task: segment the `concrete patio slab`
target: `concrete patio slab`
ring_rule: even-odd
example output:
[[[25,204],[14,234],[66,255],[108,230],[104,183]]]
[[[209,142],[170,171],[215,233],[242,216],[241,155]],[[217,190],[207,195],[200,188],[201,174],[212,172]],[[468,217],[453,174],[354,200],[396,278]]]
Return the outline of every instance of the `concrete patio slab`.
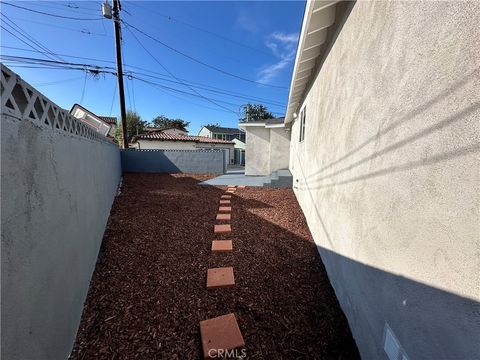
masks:
[[[200,322],[200,331],[204,358],[206,359],[219,357],[219,351],[232,350],[244,346],[245,343],[236,319],[235,314],[231,313],[229,314],[206,320]]]
[[[231,212],[231,207],[229,206],[220,206],[218,211],[221,212]]]
[[[220,200],[220,205],[230,205],[231,203],[231,201],[229,200]]]
[[[221,198],[222,200],[227,199],[231,199],[232,195],[222,195]]]
[[[242,170],[241,172],[229,173],[222,175],[206,181],[201,182],[200,185],[229,186],[233,184],[237,186],[249,186],[260,187],[264,186],[264,182],[269,180],[269,176],[246,176]]]

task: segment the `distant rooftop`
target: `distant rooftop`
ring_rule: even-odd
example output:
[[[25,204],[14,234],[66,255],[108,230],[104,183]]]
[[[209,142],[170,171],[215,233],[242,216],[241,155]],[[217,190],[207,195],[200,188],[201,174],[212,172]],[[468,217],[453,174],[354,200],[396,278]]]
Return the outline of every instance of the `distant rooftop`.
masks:
[[[150,132],[138,135],[134,138],[137,140],[151,140],[156,141],[154,140],[165,141],[190,141],[200,143],[206,143],[229,144],[235,144],[231,141],[228,141],[217,139],[200,136],[179,135],[175,134],[167,133],[160,131]]]
[[[241,133],[243,131],[237,128],[218,127],[216,126],[205,126],[208,130],[214,133],[223,134],[232,134],[232,135]]]

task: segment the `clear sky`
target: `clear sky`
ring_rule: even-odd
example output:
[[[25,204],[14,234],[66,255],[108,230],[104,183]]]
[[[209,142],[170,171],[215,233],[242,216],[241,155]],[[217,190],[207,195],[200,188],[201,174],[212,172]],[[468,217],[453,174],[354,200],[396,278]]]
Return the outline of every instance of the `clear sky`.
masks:
[[[131,76],[125,78],[127,108],[136,110],[144,120],[151,121],[157,114],[190,121],[190,134],[196,134],[204,123],[216,123],[230,127],[237,127],[239,107],[246,102],[262,103],[277,116],[284,115],[297,44],[305,3],[301,1],[224,2],[190,1],[123,1],[121,16],[123,22],[123,51],[126,70]],[[24,1],[6,0],[2,5],[1,54],[48,59],[44,54],[47,49],[67,62],[114,67],[115,53],[112,20],[89,20],[101,17],[101,1],[72,1],[68,2]],[[23,78],[63,108],[70,109],[74,103],[79,103],[99,115],[119,116],[119,109],[115,75],[102,74],[97,80],[82,70],[52,69],[2,60]],[[12,4],[33,10],[61,16],[86,19],[78,20],[50,16],[6,5]],[[85,57],[93,60],[75,58],[70,56]],[[128,24],[134,27],[127,30]]]

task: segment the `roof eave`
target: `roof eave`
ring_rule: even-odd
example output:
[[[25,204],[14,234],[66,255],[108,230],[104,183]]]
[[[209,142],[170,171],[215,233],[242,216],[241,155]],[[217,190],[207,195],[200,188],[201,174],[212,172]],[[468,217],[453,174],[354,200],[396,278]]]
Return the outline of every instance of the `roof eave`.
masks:
[[[321,1],[307,0],[302,26],[299,43],[296,55],[294,69],[290,86],[288,103],[284,123],[286,125],[293,121],[293,116],[302,100],[304,95],[305,90],[315,73],[313,73],[317,63],[317,59],[323,55],[324,50],[322,45],[327,41],[327,33],[328,27],[332,26],[335,20],[336,5],[340,0]]]

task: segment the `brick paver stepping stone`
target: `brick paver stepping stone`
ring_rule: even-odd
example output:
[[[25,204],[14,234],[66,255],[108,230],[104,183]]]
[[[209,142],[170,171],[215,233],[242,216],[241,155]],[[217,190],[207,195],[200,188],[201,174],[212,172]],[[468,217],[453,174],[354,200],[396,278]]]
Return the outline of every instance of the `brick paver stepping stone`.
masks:
[[[223,195],[222,194],[221,199],[231,199],[232,196],[230,195]]]
[[[231,214],[223,213],[219,213],[218,215],[217,213],[216,220],[226,221],[230,221],[231,219]]]
[[[231,212],[231,207],[229,206],[220,206],[218,211],[221,212]]]
[[[230,205],[231,203],[231,201],[229,200],[220,200],[220,205]]]
[[[230,287],[234,287],[235,285],[233,267],[224,267],[222,268],[213,268],[207,270],[207,289],[223,288]]]
[[[214,233],[217,234],[226,233],[230,233],[231,231],[231,225],[229,224],[217,224],[215,225],[214,226]]]
[[[245,343],[234,314],[229,314],[206,320],[200,322],[200,330],[204,359],[218,358],[218,351],[221,350],[225,351],[234,349],[245,346]]]
[[[233,248],[232,240],[213,240],[212,245],[211,251],[215,253],[218,252],[230,252],[234,249]]]

